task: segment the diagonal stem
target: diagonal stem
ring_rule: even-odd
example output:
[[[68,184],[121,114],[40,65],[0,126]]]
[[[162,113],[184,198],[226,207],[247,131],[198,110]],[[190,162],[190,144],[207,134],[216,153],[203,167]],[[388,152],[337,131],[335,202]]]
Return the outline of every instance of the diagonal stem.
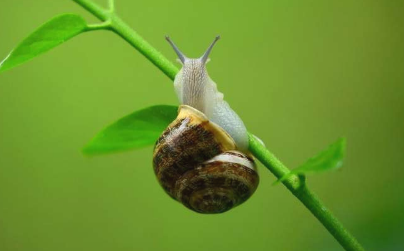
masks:
[[[353,236],[332,213],[324,205],[319,199],[308,187],[303,176],[292,175],[282,182],[294,196],[298,198],[305,206],[321,223],[329,231],[345,250],[350,251],[364,251],[364,249]],[[173,80],[178,72],[178,68],[172,64],[172,63],[131,28],[112,11],[114,0],[109,0],[110,6],[110,11],[105,10],[90,0],[72,0],[103,21],[109,21],[111,25],[107,27],[120,36],[135,48],[155,65],[166,75]],[[249,134],[250,144],[249,149],[254,156],[279,179],[291,171],[280,161],[251,134]]]
[[[90,0],[71,0],[78,4],[91,13],[102,21],[106,21],[109,19],[110,13],[92,1]]]
[[[166,75],[171,79],[174,79],[179,70],[174,64],[165,57],[145,40],[137,33],[132,29],[123,21],[117,16],[113,14],[111,17],[112,27],[112,31],[116,33],[130,44],[142,54],[151,62],[156,66]]]
[[[122,20],[113,12],[105,10],[90,0],[72,0],[87,10],[102,21],[110,21],[111,26],[108,28],[120,36],[130,44],[142,54],[151,62],[156,66],[166,75],[173,80],[179,70],[174,64],[165,57],[145,40],[136,32],[132,29]]]
[[[333,214],[330,210],[326,208],[322,201],[308,188],[304,176],[292,175],[282,182],[294,196],[298,198],[306,207],[321,223],[347,251],[364,251],[364,249],[355,238]],[[249,148],[253,155],[279,179],[290,172],[288,168],[257,140],[252,134],[249,135],[250,143]]]

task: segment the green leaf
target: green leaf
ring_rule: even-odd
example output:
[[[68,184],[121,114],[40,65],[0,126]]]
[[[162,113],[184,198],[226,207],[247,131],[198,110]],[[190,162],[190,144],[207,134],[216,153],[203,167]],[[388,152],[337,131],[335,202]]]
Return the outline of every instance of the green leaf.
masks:
[[[294,169],[289,173],[280,178],[279,181],[283,181],[290,177],[290,176],[294,174],[301,175],[311,173],[317,173],[336,169],[342,166],[343,160],[345,154],[346,142],[346,138],[340,138],[335,142],[329,146],[329,147],[310,159],[302,165],[295,169]]]
[[[74,14],[63,14],[65,15],[58,16],[45,23],[21,42],[0,64],[0,72],[2,72],[9,69],[26,62],[39,55],[44,53],[86,30],[87,24],[83,18]]]
[[[156,140],[172,121],[176,118],[178,107],[166,105],[157,105],[140,110],[120,119],[100,132],[89,144],[87,144],[83,150],[84,153],[89,155],[110,153],[125,150],[139,148],[155,144]]]

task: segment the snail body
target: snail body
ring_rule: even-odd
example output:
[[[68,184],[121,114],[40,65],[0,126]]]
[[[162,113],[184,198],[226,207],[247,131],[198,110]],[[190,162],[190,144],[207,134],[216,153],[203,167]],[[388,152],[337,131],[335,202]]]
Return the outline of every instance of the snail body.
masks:
[[[234,112],[226,101],[224,101],[224,95],[218,91],[216,83],[210,78],[206,69],[206,65],[209,61],[209,55],[213,47],[220,37],[218,36],[200,58],[194,59],[187,58],[167,36],[167,38],[177,54],[183,66],[175,78],[174,83],[174,87],[178,98],[181,104],[188,105],[204,113],[209,120],[214,122],[225,130],[234,140],[241,151],[247,151],[249,142],[246,128],[243,122],[238,115]]]
[[[210,52],[218,36],[202,57],[198,59],[188,59],[181,53],[171,40],[167,39],[173,47],[184,66],[176,77],[174,83],[175,90],[179,99],[182,104],[179,108],[178,116],[168,127],[159,138],[154,148],[153,161],[154,170],[158,180],[166,192],[173,198],[192,210],[201,213],[222,213],[246,201],[254,192],[258,185],[259,179],[254,161],[248,152],[248,136],[243,122],[223,99],[223,94],[217,91],[216,85],[208,76],[205,66]]]

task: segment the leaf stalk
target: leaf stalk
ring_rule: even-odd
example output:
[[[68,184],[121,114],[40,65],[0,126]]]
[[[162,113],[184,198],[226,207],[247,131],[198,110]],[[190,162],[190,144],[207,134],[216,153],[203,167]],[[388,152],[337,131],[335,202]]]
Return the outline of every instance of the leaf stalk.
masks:
[[[109,20],[98,24],[93,24],[87,25],[86,30],[84,31],[88,32],[87,31],[104,30],[111,30],[111,20],[110,22]]]

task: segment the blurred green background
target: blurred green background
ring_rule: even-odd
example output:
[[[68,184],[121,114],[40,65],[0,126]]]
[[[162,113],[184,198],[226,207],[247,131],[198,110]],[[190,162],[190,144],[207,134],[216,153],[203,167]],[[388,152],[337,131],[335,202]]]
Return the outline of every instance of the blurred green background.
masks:
[[[151,165],[152,147],[137,151],[90,158],[82,156],[80,148],[101,129],[113,121],[138,109],[155,104],[177,104],[171,81],[122,39],[110,32],[100,31],[81,35],[29,63],[0,74],[0,251],[109,250],[159,250],[170,251],[193,250],[342,250],[338,244],[311,214],[281,185],[272,186],[275,177],[260,165],[261,182],[256,194],[242,206],[220,215],[200,215],[188,210],[165,194],[156,181]],[[289,167],[295,167],[341,136],[347,136],[348,144],[346,161],[341,171],[310,177],[308,183],[368,250],[403,250],[404,222],[404,28],[403,1],[298,1],[188,1],[142,1],[116,0],[117,11],[132,27],[170,59],[175,60],[175,55],[163,36],[168,34],[186,54],[192,57],[200,56],[218,33],[223,37],[213,52],[207,69],[227,100],[243,119],[248,128],[265,141],[268,147]],[[37,0],[0,0],[0,57],[4,58],[15,45],[41,24],[56,15],[67,12],[82,14],[90,22],[96,22],[94,18],[71,1]]]

